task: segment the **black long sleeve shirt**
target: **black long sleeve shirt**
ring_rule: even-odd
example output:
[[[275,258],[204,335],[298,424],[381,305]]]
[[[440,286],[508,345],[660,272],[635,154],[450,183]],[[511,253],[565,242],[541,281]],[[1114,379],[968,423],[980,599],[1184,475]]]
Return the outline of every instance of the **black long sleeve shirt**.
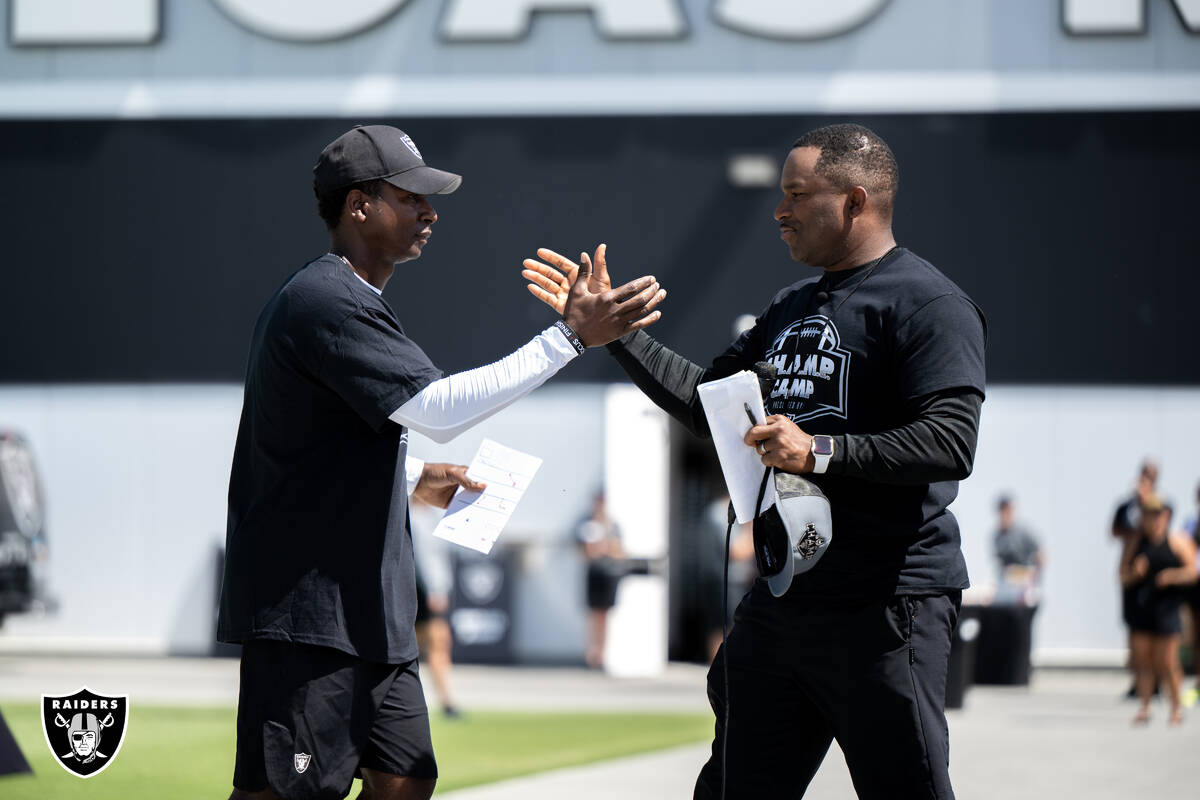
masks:
[[[835,435],[834,455],[827,471],[880,483],[918,484],[965,479],[972,470],[983,396],[972,388],[955,388],[934,392],[918,399],[909,410],[913,421],[880,433]],[[700,384],[729,375],[741,367],[718,360],[707,370],[678,354],[646,334],[638,331],[606,346],[632,380],[649,398],[697,436],[708,437],[709,431],[697,390]]]

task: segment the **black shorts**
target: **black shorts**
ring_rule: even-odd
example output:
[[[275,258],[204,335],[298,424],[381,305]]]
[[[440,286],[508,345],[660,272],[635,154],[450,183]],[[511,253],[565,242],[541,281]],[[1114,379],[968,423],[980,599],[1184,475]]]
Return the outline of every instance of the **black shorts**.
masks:
[[[1157,588],[1149,579],[1131,587],[1126,612],[1126,622],[1132,632],[1147,633],[1157,635],[1174,635],[1182,632],[1182,624],[1180,611],[1184,598],[1182,587]]]
[[[951,637],[956,623],[961,593],[931,596],[901,596],[876,601],[837,602],[820,598],[776,600],[759,580],[739,605],[728,641],[715,658],[708,677],[708,695],[717,720],[711,756],[697,779],[695,799],[720,798],[722,760],[727,766],[726,799],[801,797],[835,737],[840,744],[858,796],[864,800],[903,798],[953,799],[948,770],[949,746],[944,704]],[[724,653],[728,653],[730,712],[729,732],[725,731]],[[727,732],[729,749],[721,757]]]
[[[336,649],[268,640],[245,641],[241,661],[236,760],[233,783],[236,788],[253,792],[269,788],[290,800],[301,800],[345,797],[360,767],[397,775],[422,778],[437,778],[427,711],[416,661],[392,665],[367,662]]]
[[[618,587],[621,580],[628,575],[647,575],[651,573],[651,560],[643,558],[615,558],[606,556],[588,561],[586,573],[586,598],[588,608],[592,610],[608,610],[615,606]]]
[[[605,557],[588,562],[586,576],[586,600],[588,608],[594,610],[608,610],[615,606],[617,590],[621,579],[624,574],[619,560]]]
[[[1128,622],[1131,632],[1148,634],[1160,636],[1168,636],[1182,634],[1182,618],[1180,612],[1180,604],[1148,607],[1136,607],[1131,611]]]

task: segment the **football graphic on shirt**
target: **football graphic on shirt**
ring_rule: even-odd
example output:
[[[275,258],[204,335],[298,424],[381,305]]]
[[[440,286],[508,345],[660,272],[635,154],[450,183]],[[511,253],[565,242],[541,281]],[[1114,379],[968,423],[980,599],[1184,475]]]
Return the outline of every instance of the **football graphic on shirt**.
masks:
[[[833,321],[822,315],[811,315],[789,325],[782,330],[767,350],[766,359],[777,368],[775,384],[765,404],[769,413],[786,415],[795,423],[825,415],[846,419],[847,405],[846,391],[851,353],[840,346],[840,337]]]

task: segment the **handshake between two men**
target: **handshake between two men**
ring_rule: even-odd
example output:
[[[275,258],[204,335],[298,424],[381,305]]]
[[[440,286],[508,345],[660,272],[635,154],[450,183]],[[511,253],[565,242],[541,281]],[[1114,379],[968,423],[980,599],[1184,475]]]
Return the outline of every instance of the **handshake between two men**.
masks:
[[[591,258],[584,252],[577,263],[548,248],[539,248],[536,255],[541,259],[524,259],[522,275],[531,294],[559,313],[570,327],[575,330],[586,346],[599,346],[625,335],[650,326],[661,318],[661,311],[655,310],[667,294],[652,276],[643,276],[612,290],[606,259],[606,244],[600,244]],[[802,430],[785,415],[769,415],[763,423],[751,427],[745,436],[745,443],[757,450],[764,465],[786,472],[799,474],[812,472],[816,464],[813,448],[813,437]]]

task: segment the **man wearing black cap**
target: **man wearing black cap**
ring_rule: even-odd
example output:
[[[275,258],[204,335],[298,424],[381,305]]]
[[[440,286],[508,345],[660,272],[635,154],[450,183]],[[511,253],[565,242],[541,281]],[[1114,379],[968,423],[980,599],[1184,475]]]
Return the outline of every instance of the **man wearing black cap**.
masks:
[[[876,133],[858,125],[833,125],[810,132],[795,142],[783,167],[775,218],[793,259],[825,270],[820,279],[806,278],[779,292],[750,328],[705,370],[640,332],[608,345],[618,362],[648,396],[699,435],[709,433],[697,386],[767,362],[777,371],[765,400],[768,418],[748,428],[744,443],[756,448],[764,465],[783,472],[792,496],[814,496],[793,478],[801,474],[821,489],[831,508],[831,536],[816,536],[790,525],[786,538],[796,557],[771,561],[792,564],[793,574],[756,582],[737,608],[733,630],[709,673],[708,692],[717,719],[712,755],[696,782],[696,798],[796,798],[802,796],[836,737],[860,798],[953,798],[948,771],[948,734],[943,708],[951,637],[966,576],[957,523],[947,508],[972,467],[984,387],[984,323],[982,313],[957,286],[925,260],[897,245],[890,226],[899,173],[892,151]],[[524,264],[534,295],[559,308],[566,299],[572,263],[545,249]],[[594,290],[608,285],[602,245],[590,276]],[[756,552],[769,537],[762,516],[755,523]]]
[[[405,333],[381,292],[398,264],[420,257],[437,217],[426,196],[457,190],[461,177],[427,166],[412,138],[390,126],[352,128],[324,149],[313,171],[318,210],[330,233],[330,251],[293,274],[268,302],[256,324],[250,347],[243,407],[230,480],[226,559],[217,633],[222,641],[243,643],[233,798],[341,798],[357,773],[364,778],[364,799],[429,798],[437,775],[416,661],[414,566],[407,516],[407,495],[444,508],[457,487],[481,490],[460,465],[425,464],[406,455],[409,427],[443,443],[532,390],[585,350],[654,323],[664,293],[649,275],[615,290],[590,292],[586,278],[577,282],[560,320],[500,362],[446,377]]]

